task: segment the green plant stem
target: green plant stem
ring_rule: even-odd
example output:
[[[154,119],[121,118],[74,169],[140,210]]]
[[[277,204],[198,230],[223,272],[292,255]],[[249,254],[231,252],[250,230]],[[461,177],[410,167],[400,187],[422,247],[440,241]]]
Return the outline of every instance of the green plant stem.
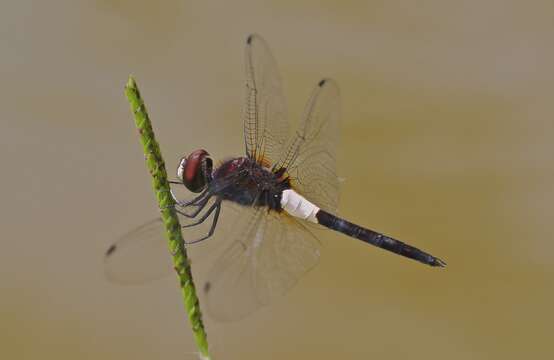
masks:
[[[148,114],[134,78],[130,76],[125,88],[125,92],[131,107],[136,126],[139,131],[141,142],[143,146],[147,167],[152,177],[152,186],[161,210],[161,216],[166,229],[169,250],[173,257],[173,263],[179,279],[184,305],[190,321],[197,346],[203,359],[209,359],[207,336],[202,319],[199,302],[193,280],[190,265],[181,231],[181,226],[174,207],[174,201],[170,193],[170,187],[164,161],[158,144],[156,140]]]

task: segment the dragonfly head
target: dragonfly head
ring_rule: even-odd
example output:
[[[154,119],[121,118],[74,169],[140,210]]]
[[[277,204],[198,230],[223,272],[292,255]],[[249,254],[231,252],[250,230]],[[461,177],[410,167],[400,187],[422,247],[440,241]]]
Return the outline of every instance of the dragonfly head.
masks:
[[[213,165],[212,160],[206,150],[200,149],[194,151],[187,156],[181,159],[177,170],[177,177],[186,187],[189,191],[197,193],[203,191],[211,180]]]

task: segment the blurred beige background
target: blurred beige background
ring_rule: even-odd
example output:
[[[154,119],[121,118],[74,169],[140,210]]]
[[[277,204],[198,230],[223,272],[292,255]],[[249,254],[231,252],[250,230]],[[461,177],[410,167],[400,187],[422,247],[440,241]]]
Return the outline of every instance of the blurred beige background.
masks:
[[[137,76],[171,172],[181,155],[202,146],[217,158],[242,153],[240,113],[243,91],[243,42],[249,32],[259,32],[269,42],[281,68],[292,120],[296,122],[313,85],[324,75],[337,79],[343,95],[341,174],[344,178],[340,213],[349,219],[420,246],[445,259],[450,266],[439,272],[335,234],[325,233],[326,246],[320,266],[305,277],[287,297],[242,321],[225,325],[206,319],[214,359],[492,359],[549,358],[553,353],[551,344],[554,256],[552,233],[554,124],[554,4],[550,1],[374,1],[340,2],[324,1],[218,2],[102,0],[92,1],[4,1],[0,6],[0,70],[2,182],[2,250],[0,254],[0,356],[4,359],[193,359],[195,350],[174,276],[138,287],[118,287],[105,280],[102,268],[103,251],[119,235],[157,214],[123,87],[130,73]]]

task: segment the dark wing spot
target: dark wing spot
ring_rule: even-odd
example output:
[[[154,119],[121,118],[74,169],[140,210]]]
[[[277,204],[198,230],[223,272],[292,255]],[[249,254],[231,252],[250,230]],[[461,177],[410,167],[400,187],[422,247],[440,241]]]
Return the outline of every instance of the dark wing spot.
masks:
[[[318,84],[319,87],[321,87],[326,83],[326,79],[322,79]]]
[[[113,245],[110,246],[107,250],[105,254],[105,256],[111,256],[109,255],[113,254],[117,247],[114,243]]]
[[[252,41],[253,37],[253,35],[249,35],[247,39],[247,44],[248,44],[250,45]]]
[[[203,289],[204,293],[208,293],[209,292],[211,288],[211,284],[210,282],[206,282],[204,285]]]

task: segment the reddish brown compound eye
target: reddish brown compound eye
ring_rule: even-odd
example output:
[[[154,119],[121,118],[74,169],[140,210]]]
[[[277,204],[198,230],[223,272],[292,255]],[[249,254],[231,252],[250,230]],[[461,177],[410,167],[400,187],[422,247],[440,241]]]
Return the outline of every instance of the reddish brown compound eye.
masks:
[[[208,152],[202,149],[200,149],[193,152],[186,157],[183,157],[180,162],[177,171],[177,178],[192,192],[198,193],[204,190],[211,178],[212,168],[213,164]]]

